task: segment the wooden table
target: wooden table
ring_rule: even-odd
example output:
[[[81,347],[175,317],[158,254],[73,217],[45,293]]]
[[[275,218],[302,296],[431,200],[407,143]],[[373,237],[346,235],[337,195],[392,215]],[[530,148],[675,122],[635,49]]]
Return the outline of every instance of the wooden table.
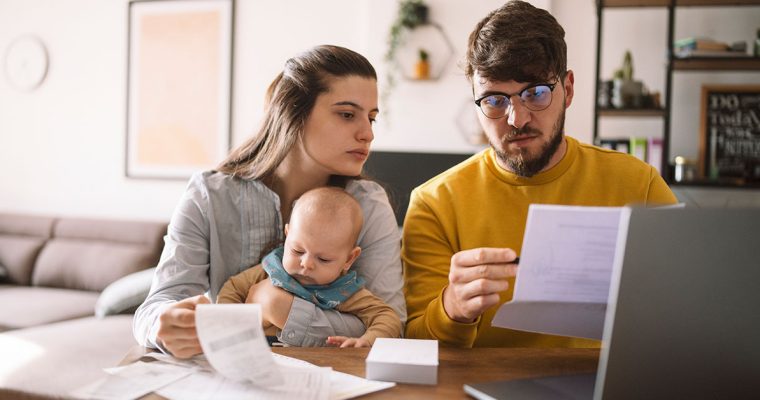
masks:
[[[544,376],[594,372],[597,367],[599,349],[562,349],[518,348],[485,348],[465,349],[439,348],[438,384],[434,386],[425,385],[399,384],[392,388],[366,395],[362,399],[436,398],[449,399],[470,399],[463,391],[463,384],[470,383],[528,378]],[[361,377],[365,377],[365,360],[369,350],[365,348],[359,349],[274,347],[273,352],[303,360],[321,366],[328,366],[336,370]],[[134,348],[124,361],[129,362],[136,361],[146,351],[141,348]],[[149,395],[145,399],[159,399],[157,395]]]

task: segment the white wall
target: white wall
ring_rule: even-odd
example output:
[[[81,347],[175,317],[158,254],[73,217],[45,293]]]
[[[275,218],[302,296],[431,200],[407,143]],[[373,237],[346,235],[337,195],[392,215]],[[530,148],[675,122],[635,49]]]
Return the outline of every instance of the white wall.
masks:
[[[4,53],[12,39],[29,32],[44,40],[50,55],[50,68],[44,84],[32,93],[17,92],[0,76],[0,211],[167,220],[184,189],[185,181],[138,180],[124,178],[127,18],[127,0],[0,0],[0,55]],[[396,0],[236,0],[232,140],[236,145],[254,132],[261,114],[264,90],[288,57],[315,44],[332,43],[350,47],[368,56],[378,70],[383,87],[385,74],[384,56],[387,31],[395,15]],[[480,149],[467,143],[455,122],[458,115],[472,113],[469,88],[460,68],[453,63],[436,82],[415,82],[400,80],[386,106],[390,113],[376,128],[375,150],[470,152]],[[595,15],[594,0],[562,1],[536,0],[536,4],[551,9],[567,32],[569,67],[576,72],[576,98],[567,116],[566,133],[590,142],[594,95]],[[606,41],[603,76],[609,76],[619,63],[625,46],[634,50],[635,73],[651,87],[664,86],[664,18],[655,11],[643,11],[642,17],[621,16],[606,25],[613,40]],[[461,60],[470,30],[486,13],[502,4],[503,0],[428,0],[431,19],[444,26],[456,50],[455,62]],[[678,98],[686,111],[673,111],[684,131],[695,121],[687,103],[693,99],[687,92],[688,98]],[[759,14],[745,15],[739,12],[737,25],[745,25],[742,32],[756,29]],[[655,131],[638,119],[619,129],[624,134]],[[695,27],[710,23],[712,19],[701,16]],[[756,79],[731,75],[719,79]],[[631,37],[631,44],[612,45]],[[698,83],[687,82],[682,85],[694,88]],[[647,59],[644,53],[655,53],[654,59]]]

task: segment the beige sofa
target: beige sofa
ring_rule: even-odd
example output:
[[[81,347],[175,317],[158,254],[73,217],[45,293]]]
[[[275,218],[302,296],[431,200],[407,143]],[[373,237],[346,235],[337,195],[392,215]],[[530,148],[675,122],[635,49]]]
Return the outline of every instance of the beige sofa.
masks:
[[[13,398],[25,393],[63,398],[72,390],[104,376],[101,368],[115,366],[135,343],[131,333],[132,312],[144,299],[148,291],[153,269],[159,259],[167,224],[162,222],[142,222],[115,220],[47,217],[0,213],[0,356],[0,398]]]

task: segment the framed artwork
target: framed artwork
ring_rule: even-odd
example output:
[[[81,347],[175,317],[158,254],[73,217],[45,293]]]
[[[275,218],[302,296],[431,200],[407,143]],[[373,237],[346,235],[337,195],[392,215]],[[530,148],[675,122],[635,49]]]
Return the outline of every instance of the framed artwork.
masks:
[[[700,151],[699,158],[701,175],[710,180],[743,183],[760,181],[760,85],[745,84],[741,85],[702,85]]]
[[[126,161],[126,176],[132,178],[153,178],[186,179],[194,172],[213,167],[225,157],[230,148],[231,83],[234,0],[154,0],[150,1],[130,1],[129,8]]]

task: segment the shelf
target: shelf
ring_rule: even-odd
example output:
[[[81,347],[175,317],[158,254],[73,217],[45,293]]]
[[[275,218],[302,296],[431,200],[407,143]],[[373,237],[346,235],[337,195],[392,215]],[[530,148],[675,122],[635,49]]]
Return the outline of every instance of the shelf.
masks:
[[[661,109],[618,109],[596,105],[594,111],[593,137],[596,144],[601,136],[599,120],[608,117],[629,117],[660,118],[664,121],[662,133],[661,165],[668,165],[670,159],[671,143],[671,130],[674,123],[671,119],[674,100],[674,74],[681,72],[725,72],[729,71],[760,72],[760,57],[750,57],[740,53],[717,54],[718,56],[707,56],[703,52],[700,57],[676,58],[672,47],[667,57],[666,75],[663,100]],[[596,0],[597,21],[596,92],[606,99],[612,95],[602,92],[610,89],[600,80],[602,45],[602,22],[605,9],[616,8],[620,9],[651,8],[665,9],[667,16],[667,34],[664,40],[670,48],[675,41],[675,30],[676,18],[679,8],[698,7],[729,7],[760,6],[760,0]],[[700,179],[687,182],[672,182],[673,171],[663,171],[663,176],[670,185],[683,187],[720,188],[741,188],[760,189],[760,180],[726,178],[718,180]],[[713,10],[697,10],[700,14],[708,16]],[[745,13],[740,8],[735,13]]]
[[[671,0],[599,0],[604,8],[621,7],[666,7],[671,4]],[[716,0],[676,0],[676,6],[682,7],[695,6],[733,6],[756,5],[760,5],[760,0],[732,0],[728,1]]]
[[[665,109],[620,109],[604,108],[600,108],[598,111],[599,116],[614,117],[664,117],[665,113]]]
[[[690,58],[673,58],[673,70],[698,70],[729,71],[760,71],[760,57],[736,57],[728,58],[706,57],[694,57]]]

